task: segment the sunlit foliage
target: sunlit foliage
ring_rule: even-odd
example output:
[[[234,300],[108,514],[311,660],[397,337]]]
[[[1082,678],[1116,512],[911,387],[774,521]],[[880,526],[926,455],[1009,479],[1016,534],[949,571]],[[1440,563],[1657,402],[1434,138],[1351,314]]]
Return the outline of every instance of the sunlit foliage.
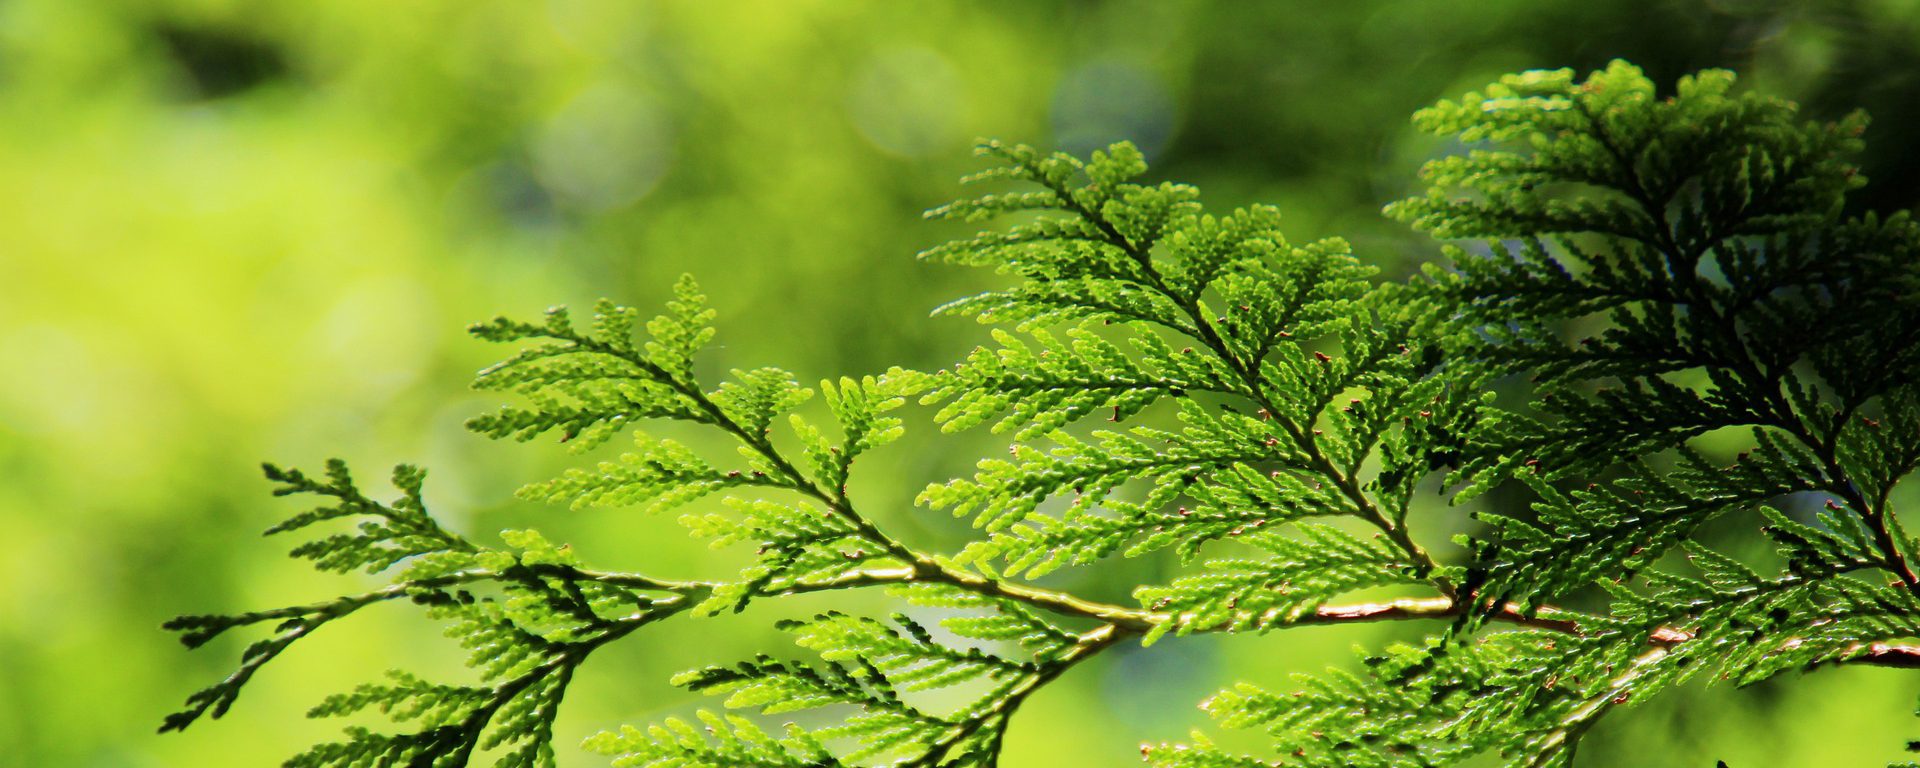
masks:
[[[554,766],[554,718],[577,668],[600,647],[668,618],[678,625],[806,593],[884,587],[905,610],[880,616],[831,611],[778,624],[800,650],[702,666],[673,680],[734,710],[594,735],[587,746],[624,766],[995,766],[1009,725],[1033,693],[1107,648],[1196,633],[1270,633],[1305,625],[1427,620],[1426,640],[1384,648],[1279,695],[1243,682],[1207,700],[1222,726],[1266,730],[1270,755],[1234,755],[1203,736],[1141,750],[1155,766],[1431,766],[1487,754],[1512,766],[1564,766],[1600,718],[1693,679],[1748,684],[1824,665],[1920,666],[1920,589],[1891,492],[1919,461],[1920,231],[1906,215],[1842,217],[1864,118],[1809,123],[1787,102],[1736,90],[1730,72],[1699,72],[1664,94],[1634,66],[1618,62],[1581,80],[1568,70],[1524,72],[1418,113],[1416,124],[1463,146],[1421,171],[1429,193],[1389,206],[1390,215],[1447,241],[1444,260],[1410,282],[1383,281],[1344,240],[1290,242],[1271,206],[1209,211],[1191,185],[1148,182],[1142,153],[1124,142],[1082,158],[988,141],[982,193],[929,211],[932,218],[1012,222],[924,252],[926,260],[997,270],[1010,284],[941,308],[994,326],[990,342],[938,373],[903,370],[805,385],[776,367],[704,377],[717,317],[689,278],[655,318],[607,300],[581,322],[561,307],[532,322],[502,318],[472,326],[473,336],[516,348],[475,383],[512,401],[468,423],[480,435],[593,447],[625,436],[632,451],[525,487],[524,498],[582,507],[675,511],[693,535],[752,553],[742,570],[700,581],[596,570],[535,532],[508,531],[497,548],[452,531],[425,508],[420,469],[395,469],[396,501],[373,500],[338,462],[319,476],[268,466],[280,492],[324,501],[269,531],[331,530],[293,549],[322,570],[390,575],[390,586],[307,605],[173,621],[189,646],[246,626],[265,629],[231,676],[193,695],[164,730],[223,714],[259,668],[315,629],[376,602],[411,600],[468,650],[473,682],[438,683],[404,671],[324,700],[312,715],[386,714],[391,729],[359,727],[291,759],[289,766]],[[967,476],[927,487],[918,503],[972,521],[980,536],[951,555],[906,544],[851,491],[863,457],[900,439],[915,402],[947,433],[982,426],[1013,441]],[[1131,587],[1135,605],[1108,604],[1029,583],[1045,573],[1169,551],[1179,575]],[[1465,504],[1499,487],[1532,500],[1458,532],[1416,514],[1415,494],[1440,490]],[[1772,559],[1719,551],[1695,534],[1712,519],[1733,517],[1778,552]],[[641,424],[716,434],[734,450],[715,452],[640,431]],[[768,716],[818,709],[833,713],[830,726],[772,728]],[[1451,534],[1467,545],[1456,562],[1428,549]]]

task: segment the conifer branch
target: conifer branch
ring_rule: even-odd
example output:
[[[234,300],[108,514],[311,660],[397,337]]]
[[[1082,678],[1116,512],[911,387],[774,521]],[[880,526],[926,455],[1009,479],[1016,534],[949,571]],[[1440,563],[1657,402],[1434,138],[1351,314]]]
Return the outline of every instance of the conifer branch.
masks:
[[[1041,181],[1068,210],[1088,223],[1099,233],[1098,240],[1122,251],[1137,265],[1143,283],[1178,307],[1188,323],[1180,327],[1226,363],[1241,385],[1238,393],[1251,400],[1263,416],[1276,422],[1286,433],[1294,447],[1360,511],[1360,517],[1378,528],[1420,566],[1422,576],[1432,574],[1433,582],[1445,594],[1452,595],[1453,587],[1444,577],[1437,575],[1438,565],[1404,528],[1368,500],[1352,476],[1342,472],[1323,454],[1309,429],[1282,417],[1257,369],[1261,361],[1243,359],[1230,348],[1211,319],[1201,310],[1198,293],[1180,294],[1171,289],[1154,264],[1150,244],[1135,243],[1118,231],[1114,224],[1079,201],[1063,183],[1018,154],[1001,151],[991,144],[987,145],[999,156],[1022,166],[1032,178]]]
[[[1637,162],[1612,135],[1605,121],[1596,116],[1584,100],[1574,100],[1573,105],[1617,165],[1624,192],[1651,220],[1651,245],[1666,256],[1670,277],[1685,292],[1680,298],[1691,311],[1705,314],[1710,327],[1716,330],[1724,349],[1732,350],[1731,362],[1749,390],[1761,394],[1773,424],[1787,431],[1823,460],[1827,489],[1843,498],[1873,533],[1874,545],[1884,560],[1884,567],[1919,597],[1920,580],[1892,532],[1882,504],[1876,504],[1863,497],[1855,484],[1835,459],[1833,441],[1817,438],[1787,400],[1779,372],[1768,372],[1756,359],[1739,330],[1733,313],[1720,311],[1719,303],[1708,297],[1699,274],[1701,259],[1731,233],[1711,231],[1682,246],[1667,215],[1676,186],[1657,195],[1643,183]]]
[[[765,655],[679,674],[674,684],[767,714],[833,708],[832,726],[767,733],[748,718],[710,713],[597,735],[587,746],[633,768],[883,766],[991,768],[1013,717],[1035,692],[1122,641],[1399,621],[1434,624],[1425,643],[1388,646],[1280,696],[1240,683],[1204,705],[1225,726],[1263,728],[1293,764],[1421,768],[1503,754],[1512,766],[1565,765],[1600,718],[1694,679],[1745,684],[1835,664],[1920,669],[1920,578],[1891,498],[1920,456],[1920,356],[1885,340],[1920,340],[1920,227],[1905,217],[1838,219],[1862,120],[1807,125],[1788,103],[1733,92],[1730,72],[1685,77],[1669,99],[1622,61],[1578,82],[1570,71],[1524,73],[1419,113],[1417,125],[1475,147],[1427,164],[1428,193],[1387,210],[1442,239],[1490,238],[1483,252],[1447,245],[1452,264],[1411,285],[1383,284],[1337,239],[1290,246],[1268,206],[1210,215],[1191,186],[1141,183],[1146,161],[1125,142],[1083,159],[989,141],[980,152],[1000,163],[971,180],[1033,185],[956,201],[928,215],[976,221],[1020,213],[1020,222],[926,250],[924,258],[999,269],[1017,281],[940,309],[1005,326],[951,370],[838,379],[807,388],[779,368],[735,370],[716,385],[696,377],[694,361],[716,334],[703,295],[685,278],[657,318],[603,300],[585,327],[557,307],[541,323],[496,319],[470,329],[483,340],[526,344],[474,382],[520,399],[468,423],[479,434],[525,441],[548,433],[581,450],[631,431],[633,451],[522,489],[526,500],[655,511],[694,506],[679,519],[695,536],[753,551],[736,577],[684,581],[590,567],[533,531],[503,531],[499,547],[447,530],[425,507],[421,470],[396,468],[394,502],[371,499],[337,461],[320,477],[268,466],[277,493],[321,498],[268,533],[353,523],[294,547],[319,570],[388,575],[389,586],[300,605],[169,622],[190,647],[240,627],[266,627],[230,676],[193,695],[162,731],[223,715],[255,672],[313,631],[376,603],[414,602],[469,650],[475,682],[440,685],[401,672],[322,701],[314,717],[380,710],[400,732],[356,728],[289,761],[296,768],[458,767],[486,753],[506,768],[552,768],[555,713],[588,656],[644,627],[803,594],[878,587],[921,612],[866,617],[832,610],[777,623],[810,660]],[[1006,457],[981,460],[974,475],[927,487],[916,503],[969,517],[984,534],[951,557],[896,539],[847,492],[857,460],[902,434],[896,410],[916,396],[947,432],[983,425],[1014,438]],[[1440,473],[1459,502],[1509,483],[1536,499],[1523,513],[1483,511],[1465,564],[1440,563],[1412,533],[1414,491]],[[1130,606],[1036,585],[1051,570],[1166,553],[1182,570],[1164,584],[1136,584]],[[1774,575],[1699,543],[1700,526],[1730,515],[1757,515],[1782,564]],[[1198,734],[1191,744],[1146,746],[1145,759],[1165,768],[1241,768],[1269,763],[1222,752]],[[661,419],[709,427],[736,450],[725,462],[635,428]],[[1501,376],[1530,379],[1534,403],[1514,406],[1492,391]],[[1783,506],[1803,493],[1832,499],[1810,515]],[[1568,323],[1602,326],[1597,336],[1565,343]],[[1605,608],[1569,611],[1583,593],[1606,595]],[[801,408],[818,394],[830,422]],[[1719,446],[1745,441],[1729,464]]]

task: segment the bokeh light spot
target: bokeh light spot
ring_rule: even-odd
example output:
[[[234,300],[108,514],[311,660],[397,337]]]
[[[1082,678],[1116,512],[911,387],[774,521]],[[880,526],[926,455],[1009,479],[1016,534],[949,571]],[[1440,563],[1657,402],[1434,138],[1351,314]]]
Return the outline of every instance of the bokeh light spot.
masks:
[[[900,48],[877,53],[854,79],[846,102],[850,118],[860,134],[877,147],[894,155],[919,157],[952,150],[962,140],[959,130],[965,108],[964,86],[957,72],[942,55],[924,48]]]
[[[635,202],[653,189],[670,166],[675,152],[672,126],[660,104],[649,95],[630,87],[603,85],[585,91],[557,113],[544,125],[533,146],[534,170],[541,183],[568,201],[593,210],[602,210]]]

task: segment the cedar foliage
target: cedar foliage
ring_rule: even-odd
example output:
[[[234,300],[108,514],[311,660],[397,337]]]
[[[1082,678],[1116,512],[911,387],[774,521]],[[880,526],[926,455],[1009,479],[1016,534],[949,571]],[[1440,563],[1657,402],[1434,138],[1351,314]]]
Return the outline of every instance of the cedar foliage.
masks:
[[[357,728],[288,760],[288,766],[553,766],[555,712],[577,668],[598,648],[654,623],[726,612],[800,593],[881,587],[905,605],[945,612],[937,630],[912,617],[826,613],[780,625],[812,661],[764,656],[683,672],[675,684],[725,698],[719,711],[596,735],[586,745],[622,766],[991,766],[1023,700],[1103,648],[1193,633],[1279,631],[1306,624],[1407,620],[1431,625],[1426,643],[1385,647],[1280,694],[1240,682],[1204,703],[1223,727],[1266,730],[1271,755],[1228,755],[1205,738],[1142,748],[1153,766],[1429,766],[1490,754],[1511,766],[1568,766],[1582,737],[1604,716],[1692,680],[1746,684],[1831,664],[1919,665],[1920,583],[1915,547],[1892,508],[1895,487],[1920,461],[1920,230],[1906,214],[1842,216],[1864,117],[1809,123],[1788,102],[1734,90],[1731,72],[1702,71],[1661,96],[1637,68],[1620,61],[1581,80],[1568,70],[1524,72],[1416,114],[1416,125],[1461,147],[1421,169],[1429,191],[1386,211],[1445,242],[1443,260],[1409,283],[1383,281],[1339,239],[1292,244],[1269,206],[1210,213],[1190,185],[1145,182],[1142,155],[1124,142],[1084,159],[989,141],[986,192],[930,211],[931,218],[1013,222],[923,252],[927,260],[1000,271],[1009,285],[939,309],[992,325],[991,342],[938,374],[902,370],[805,386],[777,367],[735,371],[718,383],[694,375],[715,320],[690,278],[658,317],[603,301],[583,323],[557,308],[538,320],[481,322],[471,333],[516,350],[475,382],[511,402],[469,424],[493,439],[555,437],[580,449],[630,434],[631,452],[524,488],[524,498],[587,507],[675,511],[693,535],[754,553],[741,573],[699,582],[593,569],[532,531],[505,531],[496,546],[449,531],[423,505],[421,469],[395,469],[396,501],[374,500],[337,461],[318,476],[267,466],[276,493],[320,502],[267,532],[313,536],[292,551],[324,571],[388,574],[390,587],[304,605],[170,622],[190,647],[237,628],[264,629],[231,676],[193,695],[162,731],[225,713],[253,674],[307,634],[376,602],[411,600],[469,651],[474,681],[442,684],[400,672],[321,701],[312,717],[381,711],[391,730]],[[957,553],[938,555],[894,538],[846,490],[862,456],[899,438],[909,401],[932,407],[943,432],[983,427],[1012,438],[1008,453],[919,495],[922,507],[971,519],[981,535]],[[1105,604],[1030,585],[1047,572],[1165,551],[1185,567],[1176,579],[1133,589],[1138,605]],[[639,430],[657,420],[698,424],[735,442],[735,456],[712,456]],[[1719,517],[1770,542],[1778,557],[1715,549],[1696,533]],[[1415,493],[1438,491],[1477,511],[1462,531],[1456,515],[1416,514]],[[820,707],[845,715],[833,727],[766,729],[780,714]],[[1454,563],[1426,549],[1449,534],[1466,546]],[[1497,487],[1530,500],[1521,505],[1468,502]],[[800,412],[816,396],[830,419]]]

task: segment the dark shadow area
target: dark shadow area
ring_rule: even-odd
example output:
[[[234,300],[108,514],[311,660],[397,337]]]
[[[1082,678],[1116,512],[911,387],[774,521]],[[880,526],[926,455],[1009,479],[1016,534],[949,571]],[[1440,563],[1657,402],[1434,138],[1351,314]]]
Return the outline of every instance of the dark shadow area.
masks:
[[[277,45],[236,30],[163,22],[154,26],[153,33],[184,76],[191,99],[208,100],[231,97],[288,77],[291,69],[285,54]]]

